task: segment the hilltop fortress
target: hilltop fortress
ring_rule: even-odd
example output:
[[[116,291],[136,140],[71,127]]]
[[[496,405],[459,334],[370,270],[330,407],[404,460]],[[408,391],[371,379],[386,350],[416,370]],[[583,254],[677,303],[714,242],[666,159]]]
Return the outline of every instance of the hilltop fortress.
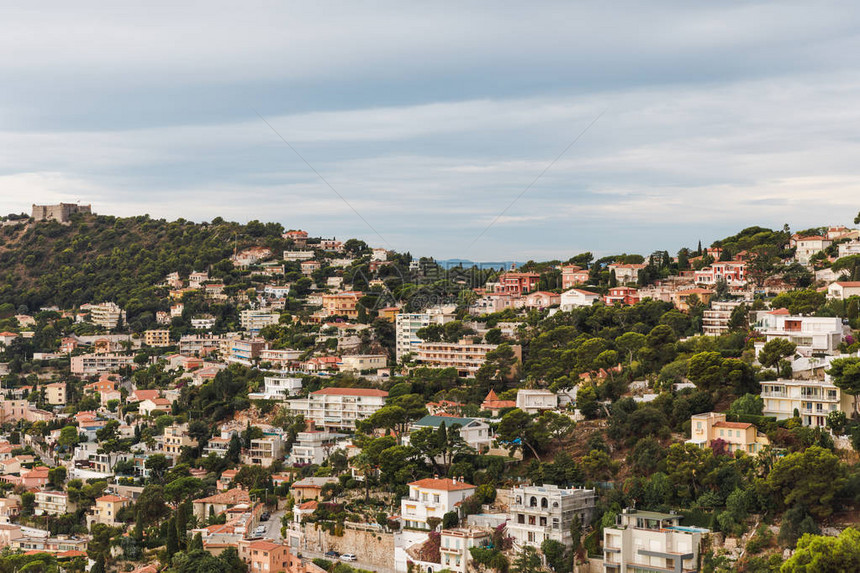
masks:
[[[62,223],[69,222],[71,215],[79,213],[88,214],[92,213],[91,205],[83,205],[67,203],[61,203],[56,205],[32,205],[32,218],[37,221],[44,221],[55,220]]]

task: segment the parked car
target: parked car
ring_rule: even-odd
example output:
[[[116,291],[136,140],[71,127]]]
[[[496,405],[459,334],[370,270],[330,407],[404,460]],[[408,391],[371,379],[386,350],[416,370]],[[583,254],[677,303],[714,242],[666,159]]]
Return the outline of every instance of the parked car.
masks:
[[[352,554],[344,554],[339,558],[344,561],[357,561],[357,559],[356,555]]]
[[[257,536],[261,536],[265,534],[266,532],[266,527],[261,525],[259,527],[258,525],[254,531],[254,535]]]
[[[267,521],[269,520],[271,516],[269,512],[263,512],[260,517],[260,521]]]
[[[328,550],[330,551],[325,552],[325,557],[329,557],[336,558],[340,557],[340,556],[339,552],[332,550]]]

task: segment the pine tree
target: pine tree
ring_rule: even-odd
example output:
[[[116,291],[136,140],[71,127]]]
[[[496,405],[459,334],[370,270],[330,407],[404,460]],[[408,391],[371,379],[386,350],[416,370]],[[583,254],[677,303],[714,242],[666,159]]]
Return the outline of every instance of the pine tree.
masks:
[[[702,252],[702,247],[701,240],[698,241],[697,252],[697,256],[701,256],[703,251]]]

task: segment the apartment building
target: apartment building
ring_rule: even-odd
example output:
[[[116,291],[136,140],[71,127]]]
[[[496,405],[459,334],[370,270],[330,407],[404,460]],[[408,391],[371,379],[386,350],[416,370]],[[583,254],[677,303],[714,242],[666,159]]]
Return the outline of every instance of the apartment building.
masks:
[[[604,573],[637,573],[641,571],[658,571],[670,573],[690,573],[699,571],[699,553],[702,541],[711,531],[707,529],[680,525],[681,515],[626,509],[616,517],[616,526],[604,528]]]
[[[240,312],[240,321],[241,327],[245,330],[255,334],[267,326],[279,324],[280,314],[261,309],[257,310],[253,309],[247,309]]]
[[[727,422],[725,413],[707,412],[691,416],[691,437],[687,442],[702,447],[711,447],[714,442],[718,440],[724,443],[727,451],[733,454],[739,450],[751,455],[757,455],[763,447],[769,444],[769,439],[751,423]]]
[[[461,376],[473,378],[475,374],[486,361],[486,355],[496,349],[499,345],[489,344],[476,344],[467,339],[463,339],[458,342],[451,343],[447,342],[423,342],[418,345],[417,362],[436,368],[456,368]],[[522,358],[521,345],[510,345],[518,361]]]
[[[549,390],[541,389],[522,389],[517,392],[516,401],[516,407],[530,414],[538,414],[543,411],[548,410],[555,410],[558,406],[559,402],[557,394]]]
[[[702,321],[703,333],[707,336],[718,336],[725,334],[729,331],[729,322],[732,312],[744,301],[712,301],[709,309],[704,311]]]
[[[363,293],[356,291],[348,291],[343,293],[331,294],[322,294],[322,301],[323,313],[328,316],[345,316],[348,318],[353,319],[358,317],[358,305]]]
[[[336,433],[326,431],[308,430],[297,434],[296,441],[293,445],[290,455],[290,463],[294,465],[322,464],[336,448],[338,441],[347,435]]]
[[[404,521],[406,527],[422,529],[430,529],[427,520],[434,517],[441,519],[448,511],[457,511],[458,504],[475,493],[477,487],[456,479],[440,478],[428,478],[409,483],[409,495],[401,499],[401,517]]]
[[[761,382],[761,396],[764,402],[763,415],[776,417],[778,421],[793,417],[795,412],[799,414],[804,426],[826,427],[827,417],[831,411],[841,410],[850,417],[853,411],[853,400],[851,396],[843,393],[840,389],[828,381],[808,380],[777,380]]]
[[[289,349],[261,349],[259,357],[261,362],[268,362],[274,367],[278,367],[285,368],[298,361],[303,352],[299,350]]]
[[[264,467],[269,467],[276,461],[283,459],[283,443],[280,435],[269,435],[262,438],[252,439],[250,447],[243,453],[242,462],[251,465],[258,465]]]
[[[204,356],[212,352],[219,350],[224,337],[223,336],[205,335],[185,335],[180,338],[179,345],[179,353],[188,356]]]
[[[208,315],[199,315],[191,318],[191,327],[196,330],[210,330],[214,328],[216,324],[217,320],[215,317]]]
[[[91,322],[106,329],[115,329],[121,322],[125,322],[126,314],[119,306],[111,302],[92,305],[88,307]]]
[[[312,392],[307,398],[289,400],[288,407],[292,413],[302,414],[307,421],[311,421],[318,427],[333,431],[340,430],[354,431],[356,422],[367,418],[384,406],[389,392],[376,389],[356,388],[339,388],[331,387]]]
[[[408,353],[416,353],[422,341],[416,334],[419,330],[433,324],[443,325],[455,319],[454,306],[449,307],[434,307],[422,313],[400,313],[395,317],[396,343],[396,358],[398,362]]]
[[[144,342],[147,346],[158,347],[165,347],[171,345],[169,330],[163,329],[159,329],[155,330],[148,330],[144,332]]]
[[[248,398],[252,400],[283,400],[288,397],[297,395],[301,391],[302,385],[302,378],[283,375],[273,375],[264,377],[264,388],[259,392],[249,393]]]
[[[162,450],[163,454],[176,460],[181,453],[183,447],[193,448],[198,446],[198,440],[191,438],[188,434],[188,424],[181,424],[175,423],[164,428]]]
[[[103,354],[88,354],[73,356],[70,359],[70,371],[74,374],[85,375],[96,374],[106,372],[115,372],[124,367],[133,365],[134,356],[130,354],[110,353]]]
[[[67,386],[65,382],[57,382],[45,385],[45,398],[48,403],[52,405],[57,405],[64,406],[67,402]]]
[[[804,356],[819,355],[824,354],[828,355],[837,354],[839,345],[842,341],[843,331],[842,319],[835,317],[793,316],[785,309],[779,309],[759,314],[754,328],[763,334],[768,342],[777,338],[787,339],[796,344],[798,353]],[[757,354],[764,345],[764,341],[756,345]]]
[[[572,547],[571,525],[576,517],[583,524],[590,523],[596,500],[596,490],[582,488],[564,489],[548,483],[541,486],[522,486],[514,487],[511,492],[510,515],[507,528],[516,545],[523,546],[528,545],[539,548],[544,540],[551,539],[561,543],[568,547]]]
[[[338,363],[338,369],[343,372],[351,372],[356,373],[383,368],[387,366],[387,355],[343,355]]]
[[[69,502],[68,494],[64,492],[52,491],[38,491],[35,493],[34,508],[34,515],[39,516],[46,515],[57,516],[72,512],[76,509],[75,504]]]
[[[228,362],[238,362],[247,365],[251,365],[258,358],[265,347],[267,343],[262,339],[247,339],[233,338],[226,342],[227,353],[222,352],[222,356],[224,356]]]

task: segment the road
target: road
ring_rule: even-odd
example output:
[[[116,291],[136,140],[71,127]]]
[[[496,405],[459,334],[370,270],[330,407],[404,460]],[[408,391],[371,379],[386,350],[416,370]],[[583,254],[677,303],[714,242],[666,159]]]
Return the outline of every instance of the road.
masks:
[[[265,522],[261,522],[260,525],[263,525],[267,528],[264,537],[271,539],[278,543],[282,541],[281,529],[282,525],[281,520],[286,511],[287,510],[279,510],[272,513],[270,519]]]
[[[393,573],[393,567],[382,567],[360,561],[342,561],[338,559],[337,560],[330,557],[326,557],[323,553],[305,550],[300,551],[302,557],[311,559],[316,558],[322,558],[331,561],[340,561],[354,568],[363,569],[380,573]],[[361,558],[358,554],[357,557]]]

